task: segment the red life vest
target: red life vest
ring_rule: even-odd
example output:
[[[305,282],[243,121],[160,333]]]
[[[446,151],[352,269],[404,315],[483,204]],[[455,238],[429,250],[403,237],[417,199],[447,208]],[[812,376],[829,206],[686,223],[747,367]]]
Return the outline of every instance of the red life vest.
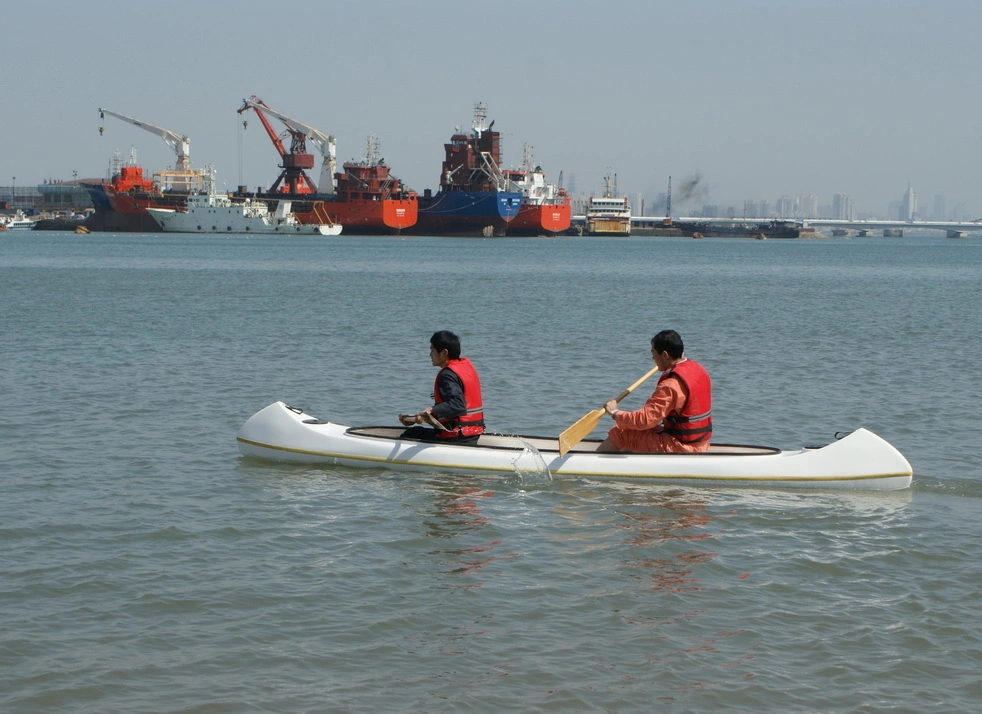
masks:
[[[711,380],[706,370],[698,363],[690,359],[686,359],[667,370],[661,375],[659,382],[672,376],[681,381],[688,391],[688,397],[680,415],[667,415],[664,420],[664,431],[674,436],[681,442],[692,443],[709,440],[712,434],[711,399]]]
[[[451,359],[445,367],[455,373],[462,383],[466,409],[466,413],[458,417],[440,420],[450,431],[438,431],[436,437],[443,439],[454,439],[460,436],[468,437],[482,434],[485,431],[480,381],[476,370],[468,358]],[[443,401],[439,393],[438,385],[439,377],[439,372],[434,385],[434,401],[438,404]]]

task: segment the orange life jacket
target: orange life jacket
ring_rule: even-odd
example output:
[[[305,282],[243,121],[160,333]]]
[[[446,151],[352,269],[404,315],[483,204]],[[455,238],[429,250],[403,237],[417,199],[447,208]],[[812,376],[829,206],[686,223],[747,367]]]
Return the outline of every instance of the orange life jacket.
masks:
[[[476,370],[468,358],[451,359],[445,368],[450,370],[459,377],[463,386],[466,410],[464,415],[439,421],[450,431],[438,431],[436,437],[442,439],[454,439],[460,436],[468,437],[482,434],[485,431],[480,381]],[[439,372],[434,385],[434,398],[436,404],[443,401],[439,393],[438,385],[439,377]]]
[[[711,399],[711,380],[706,370],[698,363],[690,359],[686,359],[667,370],[661,375],[659,382],[671,376],[681,381],[688,389],[688,397],[680,414],[666,416],[664,420],[664,431],[676,437],[680,442],[693,443],[709,440],[712,434]]]

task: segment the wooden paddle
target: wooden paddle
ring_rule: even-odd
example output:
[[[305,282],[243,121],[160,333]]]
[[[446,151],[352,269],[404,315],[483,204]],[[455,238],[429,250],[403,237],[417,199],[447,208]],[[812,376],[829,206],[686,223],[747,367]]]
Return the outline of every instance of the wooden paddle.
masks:
[[[581,441],[595,429],[601,418],[605,413],[605,409],[601,408],[590,412],[560,434],[559,439],[559,452],[561,456],[566,454],[570,449]],[[656,372],[659,371],[659,367],[655,366],[617,397],[615,401],[620,402]]]
[[[439,431],[450,431],[447,427],[441,423],[429,412],[421,412],[420,417],[422,421]],[[404,418],[408,419],[409,415],[399,413],[397,416],[400,421],[405,425]]]

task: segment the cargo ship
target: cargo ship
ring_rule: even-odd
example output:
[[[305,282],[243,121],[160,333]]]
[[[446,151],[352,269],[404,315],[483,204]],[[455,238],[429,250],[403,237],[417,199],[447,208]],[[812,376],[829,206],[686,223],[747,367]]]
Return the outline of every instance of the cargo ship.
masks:
[[[281,159],[282,172],[268,191],[249,193],[242,186],[236,194],[236,198],[262,200],[274,208],[278,200],[291,200],[296,218],[303,223],[320,224],[327,220],[340,224],[346,234],[375,234],[398,233],[416,224],[418,204],[416,194],[405,187],[380,157],[378,138],[368,136],[368,147],[364,160],[344,163],[341,172],[335,173],[335,138],[272,109],[256,96],[244,100],[239,113],[252,109],[256,113]],[[315,184],[305,171],[315,165],[314,156],[306,151],[306,143],[308,139],[321,150],[322,168],[319,184]],[[291,141],[288,149],[270,124],[266,114],[278,118],[287,128]]]
[[[776,219],[765,220],[688,219],[681,218],[673,221],[673,225],[679,229],[683,235],[691,237],[745,237],[761,239],[774,238],[800,238],[821,236],[815,230],[803,228],[797,221]]]
[[[571,224],[571,200],[564,188],[548,183],[540,166],[533,164],[531,146],[526,144],[523,149],[522,169],[505,171],[506,178],[522,193],[523,199],[518,215],[508,224],[507,233],[512,236],[554,236],[568,230]]]
[[[111,177],[108,181],[97,183],[83,183],[93,203],[94,211],[85,221],[84,226],[91,231],[126,232],[158,232],[162,229],[147,212],[147,208],[181,208],[185,206],[189,191],[196,192],[204,190],[213,169],[158,171],[148,178],[137,161],[134,149],[128,162],[124,165],[118,152],[113,155],[110,171]]]
[[[190,169],[190,140],[188,136],[101,107],[98,112],[102,121],[108,115],[135,126],[161,138],[176,154],[175,169],[156,172],[148,179],[136,160],[136,151],[132,148],[129,162],[124,166],[119,153],[115,151],[110,167],[110,180],[99,183],[84,183],[95,209],[84,225],[87,230],[121,232],[157,232],[161,229],[145,210],[149,207],[178,208],[186,204],[188,194],[204,191],[214,172],[214,168]],[[105,127],[99,126],[99,134],[104,135]]]
[[[377,137],[369,136],[365,161],[359,162],[347,162],[343,164],[343,171],[335,174],[335,193],[323,202],[322,208],[334,222],[340,223],[346,233],[367,234],[390,233],[396,234],[416,224],[418,217],[418,202],[416,193],[407,189],[400,180],[392,175],[389,168],[379,154]],[[318,212],[313,210],[313,217],[319,220]]]
[[[522,195],[506,178],[500,168],[500,133],[492,130],[494,122],[486,126],[487,108],[483,102],[475,105],[475,115],[471,133],[455,132],[445,147],[445,154],[440,181],[440,190],[434,194],[427,188],[419,199],[418,220],[411,232],[424,235],[457,235],[504,236],[511,221],[517,216],[522,204]]]

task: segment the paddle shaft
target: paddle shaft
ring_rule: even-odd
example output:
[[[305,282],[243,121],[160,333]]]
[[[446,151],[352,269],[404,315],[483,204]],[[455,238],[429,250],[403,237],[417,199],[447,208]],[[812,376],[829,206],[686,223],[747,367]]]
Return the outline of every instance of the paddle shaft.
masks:
[[[594,430],[602,417],[605,413],[605,409],[598,409],[590,412],[560,434],[559,439],[559,451],[561,456],[566,454],[569,450]],[[656,372],[659,371],[659,367],[655,366],[618,396],[615,401],[619,402],[625,398]]]
[[[659,367],[656,366],[648,372],[629,387],[617,397],[616,396],[615,401],[619,402],[625,398],[635,390],[639,386],[648,379],[656,372],[659,371]]]

